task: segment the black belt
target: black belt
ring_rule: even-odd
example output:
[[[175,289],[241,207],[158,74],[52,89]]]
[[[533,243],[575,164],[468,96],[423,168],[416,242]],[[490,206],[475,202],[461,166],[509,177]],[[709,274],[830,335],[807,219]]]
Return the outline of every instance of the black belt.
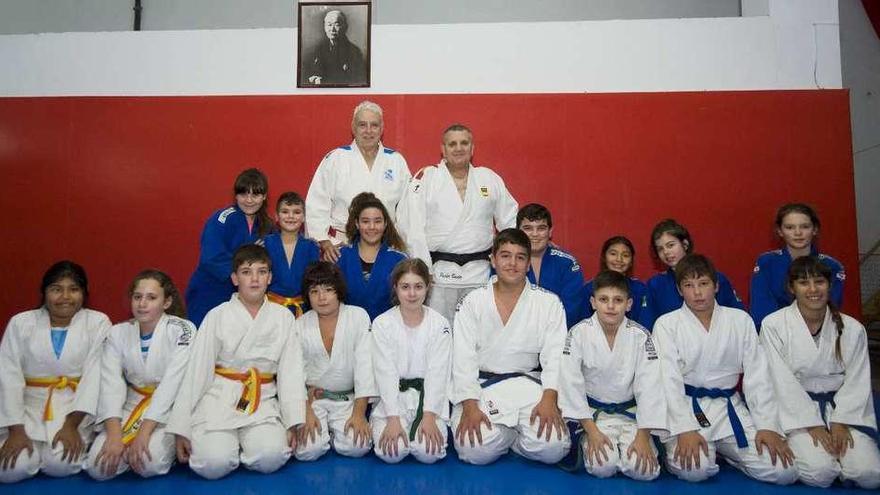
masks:
[[[488,261],[491,253],[491,249],[486,249],[488,250],[473,253],[459,254],[435,251],[429,252],[433,263],[440,261],[447,261],[463,266],[470,262],[475,261],[484,260]]]

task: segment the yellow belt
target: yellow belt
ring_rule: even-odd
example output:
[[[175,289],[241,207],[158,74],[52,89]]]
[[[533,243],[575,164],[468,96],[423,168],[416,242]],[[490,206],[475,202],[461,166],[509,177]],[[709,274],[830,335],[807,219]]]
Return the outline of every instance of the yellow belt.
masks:
[[[295,317],[298,318],[302,316],[304,311],[303,310],[304,300],[301,296],[291,297],[286,297],[272,292],[268,292],[267,297],[270,301],[288,307],[294,306]]]
[[[52,399],[54,390],[59,389],[70,388],[75,392],[79,383],[80,377],[56,376],[51,377],[25,378],[25,385],[33,387],[49,388],[48,397],[44,408],[43,421],[50,421],[54,419],[52,407]]]
[[[151,385],[140,387],[129,384],[129,387],[141,395],[142,399],[133,410],[124,424],[122,431],[122,439],[124,444],[127,445],[136,437],[140,428],[142,416],[151,402],[152,396],[156,389],[156,385]]]
[[[261,395],[261,384],[270,383],[275,380],[275,374],[265,373],[260,373],[257,368],[249,368],[244,373],[236,369],[215,367],[215,373],[225,378],[242,382],[244,387],[236,409],[251,415],[258,409]]]

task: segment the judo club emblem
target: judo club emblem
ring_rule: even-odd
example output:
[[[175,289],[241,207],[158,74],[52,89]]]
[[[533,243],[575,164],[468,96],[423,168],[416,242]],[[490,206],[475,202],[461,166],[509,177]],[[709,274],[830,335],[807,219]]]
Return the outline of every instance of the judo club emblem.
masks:
[[[393,181],[393,170],[391,169],[386,169],[384,172],[384,179],[387,181]]]
[[[480,188],[479,188],[481,196],[486,197],[490,196],[489,195],[489,192],[488,187],[484,186],[480,186]]]
[[[489,411],[488,411],[490,415],[495,415],[499,413],[499,412],[494,402],[495,401],[489,400],[487,404]]]

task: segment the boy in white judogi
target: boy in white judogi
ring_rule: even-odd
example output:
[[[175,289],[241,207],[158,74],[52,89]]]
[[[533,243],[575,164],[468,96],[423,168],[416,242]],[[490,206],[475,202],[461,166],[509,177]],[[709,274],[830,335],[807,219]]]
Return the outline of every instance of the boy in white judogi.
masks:
[[[875,489],[880,485],[880,453],[877,442],[876,418],[871,393],[871,374],[865,329],[858,321],[838,311],[829,299],[832,285],[832,269],[817,258],[808,256],[796,259],[790,266],[787,285],[796,298],[792,304],[767,316],[761,324],[761,338],[767,353],[776,393],[780,398],[780,421],[795,455],[800,480],[809,485],[827,487],[837,478],[855,483],[862,488]]]
[[[308,393],[305,422],[297,431],[299,442],[295,455],[298,460],[309,461],[317,459],[327,452],[332,445],[337,454],[359,458],[371,450],[370,431],[366,416],[369,398],[377,395],[372,367],[372,360],[369,316],[362,308],[341,303],[345,296],[345,284],[343,275],[337,266],[329,262],[319,262],[307,267],[303,280],[303,292],[308,297],[311,309],[295,322],[295,330],[302,339],[306,382]]]
[[[293,327],[294,316],[286,307],[268,301],[265,294],[271,278],[271,263],[266,249],[257,245],[245,245],[234,254],[232,281],[239,289],[228,301],[210,311],[203,322],[192,345],[189,364],[166,430],[178,436],[178,459],[186,461],[197,474],[209,479],[221,478],[242,464],[249,469],[265,473],[276,471],[288,460],[297,442],[292,428],[304,421],[305,394],[301,344]]]
[[[564,417],[578,421],[584,430],[582,442],[573,441],[572,449],[581,450],[575,458],[583,460],[577,468],[585,467],[591,475],[604,478],[620,472],[633,479],[654,480],[660,472],[656,449],[652,443],[651,430],[666,430],[666,406],[659,358],[649,332],[639,324],[625,317],[633,303],[626,276],[615,271],[602,271],[593,280],[594,291],[590,301],[595,314],[572,327],[563,351],[559,402]]]
[[[474,146],[472,133],[466,126],[455,124],[444,131],[441,149],[444,159],[436,166],[425,167],[414,176],[401,201],[397,215],[397,226],[413,256],[421,258],[431,269],[434,278],[428,304],[449,320],[453,321],[456,304],[470,291],[485,284],[489,275],[489,256],[494,230],[515,227],[518,206],[499,175],[488,168],[472,166],[471,162]]]
[[[722,455],[727,462],[752,478],[776,484],[793,484],[797,476],[792,454],[780,432],[777,420],[777,406],[765,356],[750,316],[744,311],[719,305],[714,301],[718,286],[715,268],[707,258],[701,255],[689,254],[679,262],[675,270],[677,285],[686,303],[680,308],[663,316],[656,321],[652,334],[660,356],[667,403],[669,436],[663,440],[667,451],[667,466],[673,474],[686,481],[702,481],[718,473],[715,455]],[[735,390],[740,377],[748,408]]]
[[[476,464],[489,464],[511,449],[524,457],[546,463],[556,463],[566,454],[570,445],[568,433],[557,406],[560,358],[566,334],[565,313],[557,296],[525,281],[531,255],[529,238],[519,229],[505,229],[498,234],[493,244],[492,263],[497,273],[488,284],[467,295],[456,314],[453,335],[453,403],[452,424],[456,437],[456,448],[461,461]]]

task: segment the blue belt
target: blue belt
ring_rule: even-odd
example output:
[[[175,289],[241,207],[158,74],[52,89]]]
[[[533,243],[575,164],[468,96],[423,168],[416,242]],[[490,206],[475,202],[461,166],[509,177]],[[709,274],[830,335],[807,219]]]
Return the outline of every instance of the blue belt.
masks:
[[[807,392],[811,399],[819,404],[820,412],[823,423],[827,423],[827,406],[830,404],[833,408],[837,407],[834,399],[837,391],[832,391],[830,392]],[[863,425],[848,425],[849,427],[857,430],[874,439],[880,444],[880,437],[877,430]]]
[[[734,407],[731,399],[737,392],[735,388],[724,389],[695,387],[690,385],[685,384],[685,394],[692,398],[692,407],[695,415],[702,427],[708,427],[710,424],[700,406],[697,399],[702,397],[715,398],[727,398],[727,403],[728,419],[730,423],[739,448],[744,448],[748,447],[748,441],[746,437],[744,429]]]
[[[503,381],[514,378],[524,377],[540,385],[541,384],[541,380],[532,376],[522,372],[500,373],[494,373],[480,370],[479,373],[479,378],[485,380],[480,384],[481,388],[486,388]]]
[[[611,414],[620,414],[630,418],[636,421],[636,415],[628,410],[636,406],[636,402],[634,398],[624,402],[616,403],[605,403],[597,400],[591,397],[587,396],[587,401],[589,406],[594,409],[593,420],[596,421],[600,413]]]

